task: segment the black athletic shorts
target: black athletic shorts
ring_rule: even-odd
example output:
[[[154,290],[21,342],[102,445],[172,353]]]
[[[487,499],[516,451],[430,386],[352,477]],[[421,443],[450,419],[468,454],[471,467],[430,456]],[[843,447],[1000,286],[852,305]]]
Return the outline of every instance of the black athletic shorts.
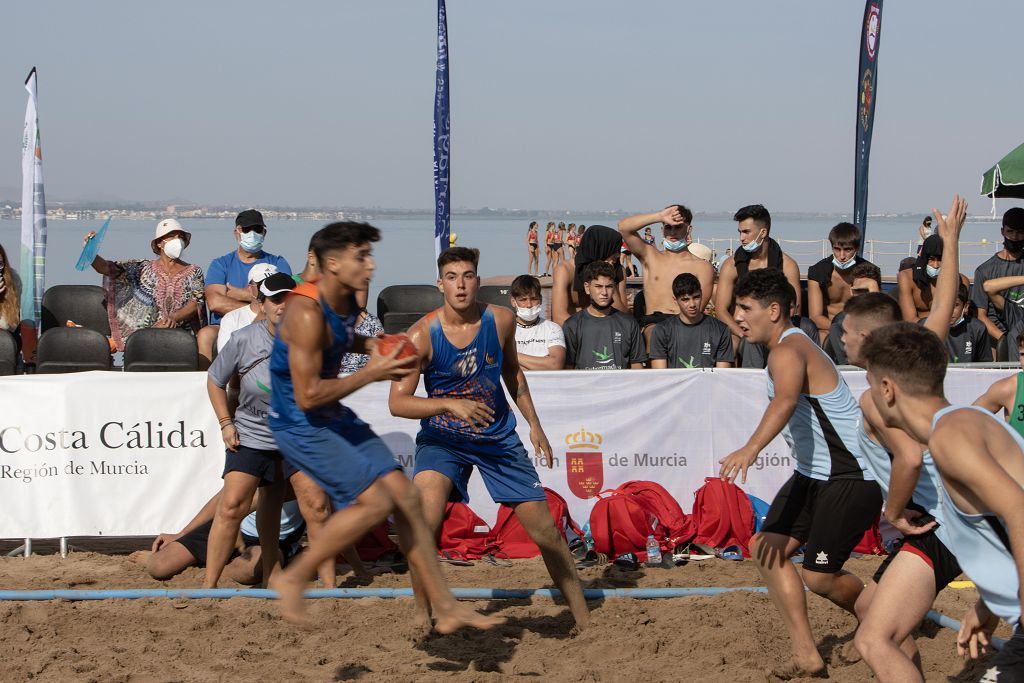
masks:
[[[796,539],[805,546],[803,566],[805,570],[824,573],[835,573],[840,570],[869,527],[878,519],[882,506],[881,492],[876,481],[845,479],[827,481],[817,480],[795,472],[775,496],[762,526],[760,532],[781,534]]]
[[[1019,683],[1024,682],[1024,627],[1018,622],[1010,639],[1006,643],[1003,648],[990,662],[982,681],[992,681],[996,683]]]
[[[663,321],[672,317],[677,314],[659,312],[655,312],[651,314],[645,314],[641,320],[640,325],[642,330],[651,325],[655,325]]]
[[[909,552],[922,558],[933,570],[936,594],[963,573],[956,558],[940,540],[932,530],[924,534],[906,537],[899,540],[899,548],[888,556],[879,567],[874,575],[873,579],[877,584],[898,552]]]
[[[207,550],[210,531],[213,523],[211,520],[180,537],[177,542],[184,546],[196,560],[198,567],[205,567],[207,558]],[[280,540],[279,545],[285,564],[301,550],[300,543],[306,529],[304,521],[288,536]],[[241,534],[245,547],[259,546],[259,539],[245,534]],[[238,555],[237,550],[233,549],[231,557],[229,561]]]
[[[230,472],[242,472],[258,478],[260,487],[271,485],[275,480],[276,465],[281,462],[284,480],[286,481],[298,470],[283,458],[278,450],[262,450],[240,445],[234,451],[226,450],[225,468],[222,476]]]

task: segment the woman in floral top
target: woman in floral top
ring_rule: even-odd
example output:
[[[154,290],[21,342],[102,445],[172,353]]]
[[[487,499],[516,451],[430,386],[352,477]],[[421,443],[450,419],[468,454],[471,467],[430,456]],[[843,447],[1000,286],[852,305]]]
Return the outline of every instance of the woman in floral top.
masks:
[[[97,255],[91,264],[94,270],[103,275],[103,286],[106,291],[108,314],[113,341],[118,351],[123,351],[126,339],[137,329],[180,327],[195,332],[201,327],[200,303],[204,301],[204,276],[201,268],[184,262],[178,258],[190,242],[191,236],[175,219],[167,219],[158,223],[151,247],[157,258],[149,260],[108,261]],[[85,238],[86,243],[96,235],[91,231]]]
[[[383,326],[378,318],[363,308],[360,314],[354,329],[356,333],[366,337],[376,337],[384,333]],[[346,353],[342,359],[340,373],[343,374],[353,373],[363,368],[369,360],[369,356],[364,354],[350,353]]]

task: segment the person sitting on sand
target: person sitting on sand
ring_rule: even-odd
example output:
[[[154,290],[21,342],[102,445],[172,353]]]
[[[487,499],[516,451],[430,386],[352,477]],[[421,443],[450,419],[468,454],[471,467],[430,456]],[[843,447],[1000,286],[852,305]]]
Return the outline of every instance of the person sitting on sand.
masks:
[[[629,250],[637,256],[643,267],[643,286],[646,309],[640,324],[648,347],[654,326],[679,315],[679,306],[673,291],[673,283],[676,277],[683,273],[691,273],[699,280],[701,289],[700,306],[701,311],[711,298],[714,281],[714,269],[709,262],[690,253],[689,248],[692,236],[692,211],[679,203],[654,213],[641,214],[622,219],[617,226]],[[664,251],[659,250],[638,235],[640,230],[659,221],[662,226]]]
[[[204,277],[202,268],[180,260],[181,253],[190,244],[191,236],[176,219],[164,219],[157,224],[154,239],[149,243],[156,259],[108,261],[97,254],[91,264],[92,268],[103,276],[103,287],[106,292],[108,315],[113,343],[118,351],[123,351],[126,340],[136,330],[146,328],[183,328],[195,333],[200,327],[199,306],[204,300]],[[91,230],[85,237],[83,246],[96,236]]]
[[[629,313],[626,291],[625,275],[619,262],[620,247],[622,240],[618,232],[606,226],[595,225],[588,228],[581,239],[575,258],[563,262],[554,270],[551,297],[551,318],[557,325],[563,325],[570,316],[589,305],[590,301],[584,287],[584,273],[586,266],[595,261],[603,261],[613,264],[615,284],[613,307],[624,313]]]

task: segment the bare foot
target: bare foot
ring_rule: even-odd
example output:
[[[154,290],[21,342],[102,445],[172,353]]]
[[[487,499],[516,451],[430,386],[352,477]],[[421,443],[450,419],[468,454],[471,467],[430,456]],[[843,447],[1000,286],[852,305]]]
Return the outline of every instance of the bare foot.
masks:
[[[144,565],[148,564],[149,559],[153,552],[146,550],[141,550],[133,552],[129,555],[129,559],[134,562],[139,564]]]
[[[862,656],[855,646],[854,642],[851,638],[836,654],[835,657],[841,664],[854,664],[862,660]]]
[[[446,634],[452,633],[464,627],[469,627],[487,630],[506,622],[505,617],[484,615],[456,603],[447,609],[435,608],[436,616],[434,627],[439,633]]]
[[[770,675],[775,678],[781,680],[789,680],[797,678],[829,678],[827,669],[822,662],[821,668],[805,667],[795,661],[791,661],[786,664],[771,670]]]
[[[306,583],[294,577],[291,572],[282,572],[270,581],[270,588],[277,593],[280,601],[281,616],[288,622],[301,627],[308,627],[309,623],[304,604],[304,591]]]

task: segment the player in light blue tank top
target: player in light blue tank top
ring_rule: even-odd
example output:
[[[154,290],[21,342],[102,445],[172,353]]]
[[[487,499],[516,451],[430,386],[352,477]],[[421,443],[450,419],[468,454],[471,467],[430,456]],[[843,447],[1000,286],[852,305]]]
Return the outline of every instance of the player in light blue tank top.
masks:
[[[421,420],[421,428],[416,440],[414,484],[422,491],[426,518],[435,533],[440,530],[447,501],[468,502],[469,479],[475,468],[494,501],[510,506],[543,556],[555,584],[566,597],[575,620],[581,627],[589,621],[589,613],[566,541],[554,526],[538,473],[516,431],[516,420],[507,402],[502,381],[530,428],[530,438],[536,455],[552,468],[553,460],[550,445],[539,420],[516,351],[514,314],[507,309],[478,302],[479,279],[477,275],[478,251],[456,246],[442,253],[438,260],[439,282],[445,305],[416,322],[408,332],[420,355],[420,370],[393,384],[388,405],[394,416]],[[415,396],[421,372],[428,396]]]
[[[791,313],[797,295],[783,273],[768,269],[750,271],[737,283],[734,317],[749,343],[767,345],[769,353],[767,370],[769,405],[745,446],[721,459],[720,477],[731,481],[740,476],[745,483],[748,468],[775,437],[782,433],[797,460],[797,470],[775,496],[758,534],[751,540],[750,551],[776,605],[782,612],[792,640],[793,654],[791,662],[773,673],[782,679],[826,674],[825,664],[817,650],[807,614],[803,585],[851,613],[864,584],[855,576],[842,569],[854,548],[878,517],[882,502],[878,485],[865,470],[855,430],[860,409],[831,359],[804,333],[791,325]],[[803,545],[804,558],[800,572],[787,560]]]
[[[950,549],[978,589],[982,599],[964,616],[957,647],[961,654],[976,653],[979,645],[985,643],[1001,617],[1015,627],[1014,638],[991,663],[986,680],[1020,680],[1024,673],[1024,633],[1019,625],[1022,578],[1016,568],[1024,562],[1024,440],[1007,425],[979,407],[951,406],[944,396],[943,384],[947,360],[946,346],[935,334],[909,323],[896,323],[870,333],[862,353],[868,372],[871,399],[887,427],[901,430],[930,450],[934,462],[933,481],[940,494],[941,517]],[[890,609],[896,616],[904,609],[901,604]],[[892,667],[895,659],[890,657],[880,666]],[[905,595],[920,589],[911,585]],[[873,617],[876,608],[872,606],[868,616]]]
[[[425,522],[419,496],[382,440],[339,401],[370,382],[400,379],[413,371],[414,358],[397,359],[404,346],[399,344],[387,357],[378,352],[377,340],[355,335],[354,328],[359,309],[354,294],[368,287],[374,267],[371,245],[380,239],[379,230],[367,224],[342,222],[329,225],[317,232],[310,243],[321,273],[318,301],[302,295],[291,297],[271,355],[272,394],[270,424],[282,455],[316,481],[334,501],[335,511],[318,535],[310,538],[310,546],[271,585],[280,595],[282,612],[287,619],[304,624],[303,592],[316,569],[394,514],[401,546],[418,580],[417,597],[440,632],[448,633],[468,625],[487,629],[505,620],[479,614],[455,602],[440,572],[433,535]],[[372,356],[362,369],[347,377],[337,377],[343,355],[350,350]]]

